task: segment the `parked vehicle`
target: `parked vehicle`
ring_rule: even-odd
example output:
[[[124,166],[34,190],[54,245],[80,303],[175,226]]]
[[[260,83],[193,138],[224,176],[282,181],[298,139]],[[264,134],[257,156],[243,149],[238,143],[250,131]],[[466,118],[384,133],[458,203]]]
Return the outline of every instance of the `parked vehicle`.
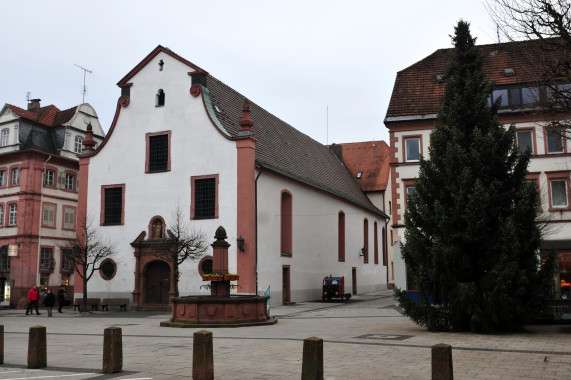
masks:
[[[351,297],[351,293],[345,293],[344,284],[344,276],[338,277],[328,276],[323,279],[322,296],[322,300],[325,301],[326,299],[329,301],[334,298],[339,298],[343,300],[349,301]]]

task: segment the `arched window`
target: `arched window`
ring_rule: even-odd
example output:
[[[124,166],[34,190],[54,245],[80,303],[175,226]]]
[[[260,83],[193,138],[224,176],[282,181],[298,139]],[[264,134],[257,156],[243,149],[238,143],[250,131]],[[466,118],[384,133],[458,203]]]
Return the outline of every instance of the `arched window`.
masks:
[[[383,266],[387,266],[388,260],[387,254],[387,250],[386,231],[384,227],[383,226],[382,233],[382,242],[383,262]]]
[[[281,256],[292,256],[292,197],[290,193],[286,191],[282,191],[281,196]]]
[[[75,135],[74,148],[74,152],[79,154],[80,153],[82,152],[83,146],[82,147],[83,137],[78,135],[76,137]]]
[[[378,226],[376,220],[374,223],[374,263],[377,264],[379,263],[378,236]]]
[[[159,89],[156,96],[156,105],[157,107],[164,106],[165,104],[165,94],[163,90],[161,89]]]
[[[340,211],[338,215],[338,261],[345,261],[345,216],[344,212]]]
[[[363,224],[363,248],[365,249],[364,254],[364,263],[368,263],[369,255],[368,233],[368,221],[365,217]]]
[[[1,139],[0,146],[7,146],[9,143],[9,130],[10,129],[6,128],[1,131]]]

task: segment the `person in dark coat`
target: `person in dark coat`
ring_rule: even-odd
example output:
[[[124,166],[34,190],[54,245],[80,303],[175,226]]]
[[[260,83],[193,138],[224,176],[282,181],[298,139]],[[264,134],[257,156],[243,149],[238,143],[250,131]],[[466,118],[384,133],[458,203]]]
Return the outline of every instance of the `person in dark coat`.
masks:
[[[61,313],[62,313],[62,309],[64,305],[65,301],[65,290],[63,285],[62,284],[58,290],[57,298],[58,306],[58,312]]]
[[[28,297],[28,304],[26,310],[26,315],[30,314],[29,313],[29,312],[33,313],[33,309],[35,308],[36,314],[40,315],[39,311],[38,310],[38,289],[35,283],[32,288],[29,290]]]
[[[55,296],[54,295],[51,289],[49,289],[44,299],[43,303],[46,307],[48,313],[48,317],[52,317],[52,309],[56,302]]]

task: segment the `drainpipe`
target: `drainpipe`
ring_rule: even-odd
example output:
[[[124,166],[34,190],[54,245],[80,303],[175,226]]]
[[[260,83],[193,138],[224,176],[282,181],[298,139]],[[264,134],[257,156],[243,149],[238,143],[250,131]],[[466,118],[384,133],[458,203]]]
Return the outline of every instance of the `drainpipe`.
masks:
[[[387,218],[385,222],[385,234],[383,243],[384,245],[384,252],[386,253],[387,259],[387,270],[386,275],[387,291],[388,289],[389,279],[390,261],[388,255],[388,237],[389,235],[388,226],[390,219],[391,218]]]
[[[258,225],[257,220],[258,222],[257,213],[258,206],[257,203],[257,185],[258,179],[262,173],[264,168],[260,167],[260,170],[258,174],[255,179],[255,294],[257,297],[258,293]]]
[[[43,192],[46,169],[46,163],[53,157],[50,154],[47,159],[43,163],[43,170],[41,180],[40,203],[39,221],[38,234],[38,258],[37,263],[36,280],[36,284],[38,284],[39,289],[39,274],[40,270],[41,252],[41,231],[43,220],[43,206],[42,208],[43,200]]]

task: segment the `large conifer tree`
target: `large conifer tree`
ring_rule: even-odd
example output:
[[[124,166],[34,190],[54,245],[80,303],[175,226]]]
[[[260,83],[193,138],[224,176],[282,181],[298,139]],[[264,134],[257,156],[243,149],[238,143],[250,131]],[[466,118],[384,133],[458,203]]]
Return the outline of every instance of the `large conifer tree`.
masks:
[[[480,332],[503,331],[517,328],[527,321],[541,302],[542,295],[549,287],[548,266],[538,272],[538,252],[540,240],[540,232],[535,220],[538,201],[537,189],[526,178],[529,154],[521,154],[515,144],[515,127],[504,128],[499,122],[497,115],[499,103],[490,105],[488,99],[493,84],[488,83],[482,66],[483,56],[470,33],[468,23],[459,21],[452,39],[454,47],[447,67],[445,91],[435,128],[432,133],[428,159],[420,158],[420,169],[414,193],[407,200],[408,209],[405,214],[406,242],[402,247],[402,254],[419,294],[419,302],[412,301],[405,291],[395,290],[395,297],[410,318],[431,330],[470,330]]]

